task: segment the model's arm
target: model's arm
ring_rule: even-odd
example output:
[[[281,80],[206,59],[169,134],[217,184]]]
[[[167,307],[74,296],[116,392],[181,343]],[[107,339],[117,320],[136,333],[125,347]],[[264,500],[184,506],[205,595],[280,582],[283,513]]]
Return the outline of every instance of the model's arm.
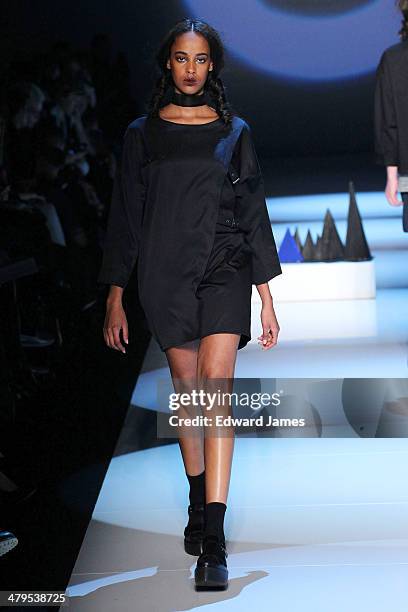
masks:
[[[110,288],[107,300],[108,303],[113,304],[117,303],[121,303],[122,299],[123,292],[123,288],[119,286],[113,285],[111,285]]]
[[[387,178],[386,183],[385,194],[388,201],[391,205],[399,205],[403,203],[398,199],[398,136],[397,121],[387,56],[383,54],[376,72],[376,80],[374,106],[375,150],[377,162],[385,166]]]
[[[257,289],[261,298],[262,303],[261,314],[262,334],[258,338],[259,344],[261,344],[263,349],[269,349],[277,343],[278,336],[280,329],[274,309],[272,296],[270,292],[268,283],[265,283],[257,285]]]
[[[122,302],[123,291],[127,284],[136,261],[140,242],[145,192],[141,174],[141,170],[143,155],[143,145],[141,136],[135,128],[128,128],[124,138],[122,160],[115,177],[105,242],[102,266],[98,278],[98,283],[110,285],[107,301],[107,307],[103,333],[106,343],[109,347],[125,353],[125,349],[120,338],[121,330],[124,342],[128,344],[128,325]]]
[[[387,178],[385,192],[386,197],[389,203],[394,206],[402,205],[402,201],[398,197],[398,166],[387,166]]]
[[[237,212],[240,229],[245,233],[245,239],[252,252],[252,283],[258,286],[267,282],[282,272],[267,208],[265,194],[263,178],[249,127],[245,124],[238,143],[240,147],[240,169],[239,173],[240,179],[236,184],[237,204]]]
[[[262,302],[261,319],[263,333],[258,338],[264,349],[270,348],[276,344],[279,331],[279,327],[274,310],[272,297],[269,288],[268,281],[282,272],[267,208],[262,174],[249,128],[246,123],[243,129],[239,142],[240,150],[240,179],[236,186],[238,219],[240,227],[245,234],[245,239],[252,252],[252,282],[256,286]]]
[[[273,303],[273,299],[271,294],[270,291],[268,283],[265,283],[257,285],[256,286],[259,294],[261,298],[262,303],[264,304],[269,303]]]
[[[142,137],[135,128],[128,128],[125,134],[121,164],[118,167],[114,182],[104,247],[103,259],[98,278],[98,283],[118,286],[124,288],[127,284],[137,258],[140,240],[145,193],[141,172],[143,149]]]

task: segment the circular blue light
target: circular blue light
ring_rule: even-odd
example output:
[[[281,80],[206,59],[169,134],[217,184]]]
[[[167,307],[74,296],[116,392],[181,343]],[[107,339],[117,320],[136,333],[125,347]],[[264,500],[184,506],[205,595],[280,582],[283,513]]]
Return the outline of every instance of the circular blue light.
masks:
[[[225,0],[217,4],[210,0],[183,0],[191,15],[204,20],[219,31],[231,54],[260,71],[285,78],[313,81],[322,81],[344,79],[365,74],[375,69],[384,49],[398,41],[397,33],[400,26],[400,13],[390,0],[375,0],[358,8],[339,14],[323,16],[307,16],[272,8],[260,0]]]

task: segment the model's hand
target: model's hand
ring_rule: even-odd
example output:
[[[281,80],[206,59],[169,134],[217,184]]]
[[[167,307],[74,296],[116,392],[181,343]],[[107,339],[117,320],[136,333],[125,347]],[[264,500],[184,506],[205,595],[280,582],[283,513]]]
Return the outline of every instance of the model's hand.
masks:
[[[385,192],[386,198],[390,205],[394,206],[398,206],[404,203],[398,199],[398,176],[396,172],[388,172],[386,187]]]
[[[259,343],[264,351],[276,345],[280,328],[275,314],[272,302],[268,302],[262,305],[261,316],[261,320],[263,332],[261,336],[258,337]]]
[[[122,345],[120,337],[120,331],[122,330],[124,343],[128,344],[128,328],[127,319],[121,301],[116,301],[111,303],[107,302],[107,307],[103,331],[105,342],[109,348],[121,351],[122,353],[126,353],[125,347]]]

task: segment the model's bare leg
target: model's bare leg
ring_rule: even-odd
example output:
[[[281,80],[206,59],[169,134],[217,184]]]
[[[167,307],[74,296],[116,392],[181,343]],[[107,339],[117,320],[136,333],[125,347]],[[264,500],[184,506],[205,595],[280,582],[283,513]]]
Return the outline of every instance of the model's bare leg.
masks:
[[[193,388],[197,388],[197,368],[198,346],[199,341],[195,341],[184,344],[182,347],[173,347],[165,350],[173,382],[175,392],[180,393],[184,392],[190,393]],[[204,470],[204,454],[203,433],[202,428],[179,427],[178,431],[179,435],[179,442],[186,473],[191,476],[201,474]],[[189,417],[199,413],[196,411],[192,414],[189,412],[188,407],[180,407],[177,413],[179,417]]]
[[[222,382],[221,391],[231,393],[232,391],[237,351],[240,336],[238,334],[221,333],[209,335],[201,339],[198,352],[197,375],[199,388],[208,391],[213,392],[220,387],[218,380],[216,385],[212,384],[210,379],[229,379]],[[234,427],[223,427],[218,430],[214,427],[206,428],[204,453],[205,457],[206,489],[206,503],[219,502],[226,504],[228,494],[234,443]],[[216,413],[224,415],[232,414],[230,405],[216,407],[216,411],[210,411],[209,415]]]

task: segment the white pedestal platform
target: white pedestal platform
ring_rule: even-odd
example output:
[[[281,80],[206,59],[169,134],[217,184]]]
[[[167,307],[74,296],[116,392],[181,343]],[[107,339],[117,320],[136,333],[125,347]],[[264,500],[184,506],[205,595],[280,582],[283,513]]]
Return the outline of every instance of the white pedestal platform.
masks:
[[[374,259],[369,261],[351,262],[342,261],[336,262],[321,262],[281,263],[282,274],[269,281],[269,287],[275,302],[324,300],[374,299],[376,295],[375,268]],[[252,303],[260,303],[260,296],[254,284],[252,294]]]
[[[376,300],[376,289],[374,260],[358,262],[328,262],[281,264],[282,274],[268,282],[275,306],[275,310],[280,326],[280,341],[309,341],[352,338],[375,337],[378,331]],[[257,342],[256,338],[262,332],[260,323],[261,301],[255,285],[252,294],[252,317],[251,328],[252,342]]]

